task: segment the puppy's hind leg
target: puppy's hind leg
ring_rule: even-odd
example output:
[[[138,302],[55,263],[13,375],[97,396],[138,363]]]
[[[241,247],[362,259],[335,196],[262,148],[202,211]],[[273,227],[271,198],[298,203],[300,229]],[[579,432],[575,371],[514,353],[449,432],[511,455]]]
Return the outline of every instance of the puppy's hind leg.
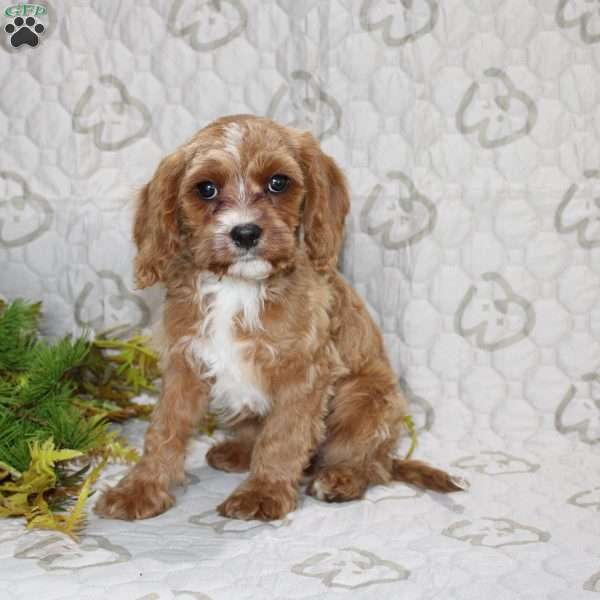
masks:
[[[325,443],[320,452],[317,474],[307,487],[307,493],[322,500],[331,502],[353,500],[363,496],[369,485],[387,484],[393,481],[403,481],[420,487],[442,492],[458,491],[464,489],[445,472],[418,461],[402,460],[392,457],[404,424],[405,400],[398,390],[392,374],[386,365],[372,365],[361,372],[354,374],[340,382],[332,401],[327,422],[327,434]]]
[[[340,381],[331,400],[326,425],[326,439],[319,453],[316,475],[307,487],[307,493],[319,499],[331,502],[347,501],[362,497],[369,485],[389,483],[392,479],[392,460],[391,456],[403,424],[404,410],[403,398],[398,393],[394,379],[387,365],[374,363]]]

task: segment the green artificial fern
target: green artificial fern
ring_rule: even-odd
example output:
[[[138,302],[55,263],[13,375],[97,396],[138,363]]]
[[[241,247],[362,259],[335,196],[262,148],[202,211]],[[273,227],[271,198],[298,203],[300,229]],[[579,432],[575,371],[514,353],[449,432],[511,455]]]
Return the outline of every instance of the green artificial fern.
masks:
[[[42,339],[37,335],[42,304],[16,300],[8,304],[0,301],[0,516],[23,516],[30,527],[48,527],[76,536],[84,523],[84,505],[103,466],[110,460],[135,462],[140,456],[109,430],[109,423],[135,417],[147,417],[152,407],[133,402],[133,397],[143,391],[155,391],[153,381],[159,376],[157,355],[148,348],[146,338],[139,336],[127,340],[113,339],[103,335],[92,341],[85,336],[74,339],[66,337],[54,343]],[[71,508],[68,515],[56,514],[56,510],[65,510]]]
[[[37,334],[37,325],[41,310],[41,303],[30,304],[19,299],[7,306],[3,304],[2,313],[0,317],[0,377],[5,376],[9,373],[15,374],[27,369],[31,349]]]

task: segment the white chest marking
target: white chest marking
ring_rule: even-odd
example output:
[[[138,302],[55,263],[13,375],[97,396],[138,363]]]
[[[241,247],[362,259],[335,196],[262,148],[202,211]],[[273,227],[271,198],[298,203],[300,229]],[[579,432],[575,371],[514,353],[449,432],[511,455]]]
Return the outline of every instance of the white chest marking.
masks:
[[[234,320],[238,315],[244,325],[251,329],[260,329],[260,313],[264,298],[264,287],[260,282],[246,281],[225,276],[219,280],[211,275],[203,274],[198,283],[198,290],[208,309],[201,329],[198,334],[188,340],[188,351],[193,362],[201,362],[207,370],[206,377],[214,377],[215,381],[212,390],[211,410],[221,413],[224,418],[231,418],[240,413],[245,409],[261,416],[267,414],[270,408],[270,402],[257,385],[252,366],[243,357],[244,343],[236,340],[234,334]]]

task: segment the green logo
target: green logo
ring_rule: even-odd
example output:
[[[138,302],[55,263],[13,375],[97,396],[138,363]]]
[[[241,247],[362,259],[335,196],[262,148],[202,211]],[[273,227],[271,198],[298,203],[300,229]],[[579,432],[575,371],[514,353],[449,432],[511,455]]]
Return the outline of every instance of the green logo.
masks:
[[[22,16],[20,17],[33,16],[39,16],[47,14],[47,9],[45,6],[36,4],[15,4],[4,9],[4,15],[8,17],[15,17]]]

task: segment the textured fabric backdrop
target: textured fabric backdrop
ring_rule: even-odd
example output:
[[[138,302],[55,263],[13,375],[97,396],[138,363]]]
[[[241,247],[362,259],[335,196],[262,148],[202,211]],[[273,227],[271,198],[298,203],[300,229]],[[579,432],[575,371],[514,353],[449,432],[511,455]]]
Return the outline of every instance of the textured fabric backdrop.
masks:
[[[494,492],[474,505],[483,516],[448,521],[446,534],[465,546],[499,547],[485,536],[506,536],[513,545],[534,543],[550,548],[563,532],[567,548],[578,530],[580,551],[563,566],[553,564],[556,547],[535,553],[536,566],[507,582],[476,588],[498,598],[512,585],[543,572],[550,599],[568,590],[600,590],[598,528],[585,521],[599,506],[597,443],[600,439],[600,7],[591,0],[283,0],[53,1],[39,21],[46,26],[37,46],[12,47],[9,34],[2,33],[0,57],[0,291],[9,297],[22,296],[45,300],[47,332],[58,335],[74,328],[100,329],[122,323],[144,328],[156,318],[161,290],[133,291],[131,221],[133,191],[150,177],[160,158],[212,119],[227,113],[251,112],[312,130],[349,175],[353,204],[340,267],[366,301],[382,329],[393,364],[405,384],[420,428],[423,452],[439,462],[441,456]],[[337,575],[322,575],[317,558],[294,567],[317,584],[333,585]],[[528,500],[513,494],[527,475]],[[491,582],[511,568],[504,564],[488,573]],[[573,530],[562,531],[564,514],[573,515]],[[507,483],[497,488],[488,482],[500,473]],[[348,558],[381,567],[380,558]]]

